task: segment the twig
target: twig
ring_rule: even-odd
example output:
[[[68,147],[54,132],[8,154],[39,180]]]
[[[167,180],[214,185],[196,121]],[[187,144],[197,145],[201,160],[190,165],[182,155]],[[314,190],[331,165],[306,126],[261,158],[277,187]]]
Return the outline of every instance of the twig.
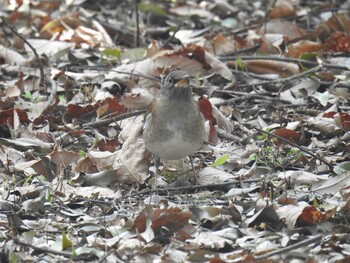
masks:
[[[26,44],[27,44],[34,54],[34,55],[39,66],[40,76],[40,83],[41,85],[44,83],[45,77],[42,63],[41,62],[40,58],[37,52],[33,46],[19,33],[18,33],[14,27],[15,26],[10,25],[10,24],[4,16],[1,16],[1,19],[4,24],[17,36]]]
[[[151,80],[156,82],[160,82],[160,80],[154,77],[150,77],[145,75],[141,73],[140,74],[132,72],[121,71],[115,70],[109,70],[109,71],[127,75],[139,77]]]
[[[247,180],[239,180],[228,182],[216,184],[196,185],[192,185],[179,187],[171,188],[157,188],[157,190],[156,190],[158,193],[163,192],[168,192],[189,190],[193,190],[205,188],[216,188],[223,187],[235,184],[248,183],[258,182],[261,180],[259,179],[251,179]],[[132,194],[131,196],[134,196],[142,194],[148,194],[153,192],[153,190],[151,189],[144,189],[137,193]]]
[[[258,27],[259,28],[260,28],[264,25],[267,20],[269,15],[274,7],[277,1],[278,0],[274,0],[273,2],[265,14],[265,15],[263,19]]]
[[[311,66],[316,66],[320,64],[318,62],[301,59],[284,57],[272,56],[257,56],[253,55],[255,56],[219,56],[219,59],[224,61],[233,60],[239,59],[243,61],[246,60],[270,60],[288,62],[303,64]],[[328,63],[322,63],[323,67],[326,68],[330,68],[342,70],[347,70],[349,69],[345,66],[336,65]]]
[[[134,39],[135,43],[134,42],[135,46],[135,47],[139,47],[140,43],[140,36],[139,19],[138,2],[138,0],[134,0],[135,9],[136,23],[136,31],[135,35],[136,34]]]
[[[90,128],[99,127],[105,125],[125,119],[143,114],[147,112],[147,110],[138,110],[140,111],[135,111],[122,114],[119,115],[115,117],[114,118],[113,114],[110,114],[109,118],[96,121],[88,123],[83,124],[82,127],[85,128]],[[79,129],[79,126],[76,126],[72,129]]]
[[[34,250],[50,254],[58,255],[66,257],[73,257],[72,253],[70,252],[59,251],[48,248],[42,247],[38,247],[32,244],[21,241],[20,239],[15,237],[11,237],[12,240],[16,243],[20,245],[21,245],[34,249]]]
[[[180,21],[177,27],[173,33],[170,38],[169,37],[161,47],[162,48],[163,48],[167,45],[174,39],[176,34],[181,28],[183,24],[183,23],[184,22]]]
[[[55,98],[55,97],[57,94],[57,86],[58,86],[56,81],[52,80],[50,80],[51,86],[51,92],[47,101],[45,105],[44,104],[44,108],[43,112],[50,107],[53,102],[54,102]]]
[[[314,73],[320,70],[323,66],[323,64],[321,65],[319,65],[308,70],[292,76],[284,78],[275,79],[252,84],[240,85],[239,86],[240,88],[244,88],[254,86],[265,85],[281,83],[288,81],[289,81],[303,77],[311,73]],[[214,92],[218,93],[233,94],[234,92],[235,91],[227,90],[215,90]]]
[[[229,99],[228,100],[217,103],[215,103],[215,106],[220,107],[220,106],[232,104],[239,101],[250,99],[259,99],[267,101],[279,102],[285,104],[291,104],[291,102],[286,100],[281,99],[272,97],[270,97],[260,94],[247,94],[249,93],[241,94],[238,93],[240,92],[235,92],[235,91],[231,93],[235,95],[239,94],[241,97],[240,97]],[[222,92],[218,90],[217,92],[219,93]],[[224,93],[226,93],[225,90]]]
[[[99,259],[97,263],[109,262],[106,260],[108,256],[112,254],[112,253],[116,251],[114,249],[110,249],[103,257]],[[120,261],[123,262],[125,261]]]
[[[292,141],[286,139],[280,136],[273,133],[268,132],[255,127],[252,127],[262,133],[267,134],[273,137],[277,138],[282,141],[292,146],[297,148],[303,152],[310,155],[311,156],[315,158],[329,167],[331,171],[333,171],[333,167],[329,162],[322,158],[316,155],[310,151],[298,145]]]
[[[19,238],[15,237],[10,237],[16,244],[28,247],[40,252],[48,254],[58,255],[59,256],[63,256],[72,259],[73,261],[77,261],[80,260],[86,262],[91,262],[93,258],[94,260],[96,256],[97,255],[91,254],[84,254],[76,256],[74,256],[72,252],[59,251],[48,248],[42,247],[38,247],[32,244],[21,241]]]
[[[255,259],[259,260],[264,259],[271,257],[275,255],[283,254],[289,251],[311,244],[318,242],[322,240],[322,235],[318,235],[314,237],[297,243],[284,248],[279,249],[262,255],[259,255],[255,256]]]

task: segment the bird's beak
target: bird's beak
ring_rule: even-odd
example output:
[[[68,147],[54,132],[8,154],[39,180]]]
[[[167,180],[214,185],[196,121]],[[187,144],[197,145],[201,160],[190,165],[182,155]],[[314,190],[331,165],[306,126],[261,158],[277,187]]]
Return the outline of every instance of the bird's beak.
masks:
[[[189,86],[190,77],[191,76],[187,75],[186,76],[176,82],[176,86],[179,87],[184,88]]]

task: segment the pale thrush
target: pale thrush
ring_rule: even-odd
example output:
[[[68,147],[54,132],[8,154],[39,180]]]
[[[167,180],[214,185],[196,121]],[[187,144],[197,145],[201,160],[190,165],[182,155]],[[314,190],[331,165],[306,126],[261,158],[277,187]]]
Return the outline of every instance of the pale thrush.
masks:
[[[190,77],[185,71],[179,70],[175,70],[167,75],[161,86],[160,94],[154,100],[150,106],[149,112],[146,118],[143,135],[146,147],[151,153],[161,158],[168,160],[173,160],[180,159],[193,154],[200,148],[203,143],[205,135],[204,118],[199,109],[198,103],[192,98],[192,90],[189,84]]]

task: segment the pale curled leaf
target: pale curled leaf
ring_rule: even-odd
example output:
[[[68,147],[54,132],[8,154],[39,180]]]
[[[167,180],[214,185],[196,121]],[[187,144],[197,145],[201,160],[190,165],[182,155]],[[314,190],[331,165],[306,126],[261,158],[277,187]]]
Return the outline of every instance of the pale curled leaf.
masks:
[[[28,41],[37,52],[40,55],[44,54],[45,55],[53,61],[57,60],[59,59],[70,51],[74,46],[74,45],[75,44],[61,41],[55,41],[43,39],[28,39]],[[34,54],[32,54],[32,50],[27,46],[29,45],[25,45],[25,48],[27,52],[31,53],[34,58]]]
[[[280,219],[284,219],[286,222],[289,229],[293,229],[296,223],[298,218],[301,214],[304,208],[308,206],[309,206],[309,204],[305,202],[298,202],[298,204],[296,205],[289,205],[281,207],[279,207],[276,211]]]
[[[312,191],[313,191],[320,194],[329,194],[333,195],[337,193],[340,189],[348,184],[350,177],[350,172],[345,172],[345,173],[331,177],[328,180],[313,184]]]
[[[112,153],[107,151],[102,152],[98,151],[89,151],[88,154],[88,156],[93,163],[95,164],[99,171],[107,170],[108,169],[112,167],[117,157],[117,152]]]
[[[335,134],[333,133],[341,129],[335,124],[334,119],[330,118],[318,117],[312,117],[307,120],[307,122],[308,124],[313,126],[322,132],[328,135],[331,134]]]
[[[198,184],[203,185],[212,184],[216,184],[225,182],[229,180],[229,179],[233,179],[234,176],[231,174],[217,169],[212,167],[207,167],[205,168],[199,172],[198,177]]]
[[[134,87],[130,92],[131,93],[125,93],[123,99],[123,105],[124,105],[129,109],[147,109],[152,101],[155,97],[155,95],[148,89],[138,87]]]
[[[143,122],[144,116],[139,116],[135,118],[131,118],[128,123],[124,128],[119,137],[119,138],[123,143],[122,149],[118,153],[118,157],[114,163],[113,167],[117,172],[118,176],[126,177],[128,176],[130,182],[135,182],[142,183],[147,178],[148,174],[148,169],[150,154],[146,149],[144,141],[142,137],[142,133],[144,124]]]
[[[5,64],[21,66],[25,66],[28,62],[23,56],[16,52],[1,45],[0,46],[0,58],[2,58],[5,62]]]
[[[223,129],[227,132],[229,132],[229,133],[233,131],[233,127],[234,127],[230,120],[225,116],[224,115],[215,105],[212,105],[212,113],[215,118],[215,119],[217,123],[218,127]]]
[[[219,249],[223,248],[227,245],[233,244],[232,243],[232,241],[228,239],[224,238],[221,237],[212,232],[200,232],[198,236],[191,240],[186,241],[191,244],[195,244],[201,247],[213,249],[214,248],[218,250]]]
[[[289,183],[293,184],[291,185],[298,184],[310,184],[314,182],[317,182],[321,180],[327,180],[328,178],[328,176],[321,176],[311,173],[304,171],[286,171],[284,172],[280,172],[278,175],[279,178],[288,182]]]

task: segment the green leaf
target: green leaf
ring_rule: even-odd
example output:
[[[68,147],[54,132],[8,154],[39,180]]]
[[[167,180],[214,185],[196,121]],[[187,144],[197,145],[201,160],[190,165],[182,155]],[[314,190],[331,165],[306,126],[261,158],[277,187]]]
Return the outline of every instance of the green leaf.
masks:
[[[213,167],[216,167],[223,164],[228,160],[229,156],[228,154],[225,154],[216,159],[214,163],[209,166]]]
[[[300,59],[312,61],[316,61],[317,55],[316,53],[305,53],[301,55],[300,58]]]
[[[142,12],[152,12],[154,14],[161,16],[166,16],[167,14],[167,12],[157,5],[152,3],[139,3],[138,5],[138,9]]]
[[[12,252],[11,255],[10,263],[14,263],[18,262],[17,259],[17,253]]]
[[[67,103],[65,95],[59,95],[58,97],[60,101],[64,104]]]
[[[257,159],[257,155],[255,154],[251,154],[248,159],[251,161],[256,161]]]
[[[26,177],[24,181],[24,185],[28,186],[29,185],[31,180],[32,180],[33,176],[31,175],[27,177]]]
[[[235,62],[241,70],[244,70],[246,67],[246,65],[244,61],[243,61],[239,58],[238,57],[235,61]]]
[[[32,94],[28,91],[26,91],[22,96],[26,99],[32,99]]]
[[[64,231],[62,231],[62,250],[64,250],[70,247],[72,247],[73,243],[72,245],[72,241],[69,240],[66,235]]]
[[[124,59],[129,59],[131,61],[137,61],[142,60],[146,51],[146,49],[144,48],[131,48],[133,49],[129,49],[123,52],[120,58],[123,60]]]
[[[118,58],[120,57],[122,53],[120,49],[116,48],[107,48],[102,51],[102,52],[104,55]]]
[[[47,190],[46,195],[46,202],[47,202],[51,203],[52,199],[51,191],[49,190]]]
[[[82,157],[86,157],[87,153],[85,151],[81,150],[79,152],[79,156]]]

